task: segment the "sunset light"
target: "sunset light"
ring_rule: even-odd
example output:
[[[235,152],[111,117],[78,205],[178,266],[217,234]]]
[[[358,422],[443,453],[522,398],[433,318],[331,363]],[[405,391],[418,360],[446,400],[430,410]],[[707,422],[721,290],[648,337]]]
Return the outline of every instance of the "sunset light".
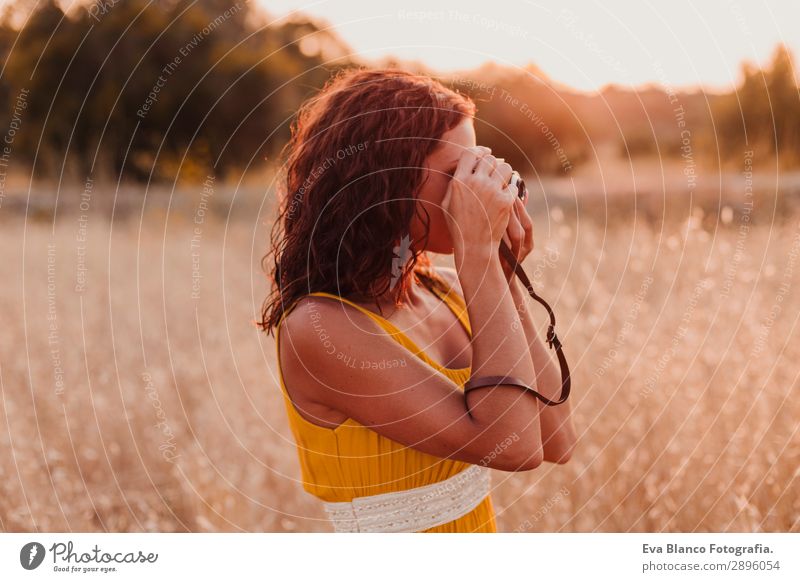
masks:
[[[765,62],[777,43],[784,43],[794,50],[800,48],[800,2],[783,2],[714,0],[699,2],[680,0],[668,2],[596,1],[535,2],[523,1],[488,3],[484,1],[432,2],[426,0],[362,2],[286,0],[261,1],[265,9],[278,18],[299,10],[323,18],[363,59],[378,59],[389,56],[422,63],[444,71],[473,68],[490,61],[513,67],[533,63],[554,80],[581,90],[594,90],[611,83],[625,86],[653,83],[687,86],[701,85],[709,89],[729,89],[738,79],[740,61]]]

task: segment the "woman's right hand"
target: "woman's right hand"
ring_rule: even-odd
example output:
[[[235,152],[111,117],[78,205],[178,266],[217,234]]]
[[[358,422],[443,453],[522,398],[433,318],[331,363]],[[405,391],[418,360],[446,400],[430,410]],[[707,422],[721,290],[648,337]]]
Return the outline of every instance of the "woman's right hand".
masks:
[[[465,149],[462,154],[455,172],[449,184],[442,203],[446,220],[457,255],[478,250],[491,250],[497,248],[508,226],[516,198],[516,192],[508,183],[512,173],[512,167],[507,163],[494,157],[490,149],[482,146]]]

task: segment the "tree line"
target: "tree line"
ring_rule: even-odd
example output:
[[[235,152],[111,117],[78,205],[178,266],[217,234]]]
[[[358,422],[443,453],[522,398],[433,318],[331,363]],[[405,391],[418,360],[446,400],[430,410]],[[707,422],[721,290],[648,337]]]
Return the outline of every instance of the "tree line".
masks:
[[[317,92],[338,69],[356,64],[345,42],[304,16],[271,24],[245,0],[98,0],[76,6],[67,13],[53,0],[41,0],[31,10],[27,0],[16,0],[0,18],[0,103],[0,132],[5,132],[0,164],[21,163],[31,167],[36,178],[103,175],[135,181],[189,179],[203,180],[209,172],[222,178],[274,160],[290,136],[290,124],[300,103]],[[617,143],[620,155],[680,155],[681,139],[673,102],[679,101],[685,120],[707,156],[738,159],[745,148],[781,158],[785,166],[800,165],[800,102],[792,55],[786,47],[778,47],[765,69],[743,64],[741,84],[726,96],[684,92],[676,96],[657,86],[633,90],[609,87],[596,94],[579,93],[554,83],[532,65],[519,69],[488,65],[464,74],[439,77],[449,87],[471,96],[479,106],[476,126],[479,142],[490,146],[520,170],[566,175],[592,156],[600,143]]]

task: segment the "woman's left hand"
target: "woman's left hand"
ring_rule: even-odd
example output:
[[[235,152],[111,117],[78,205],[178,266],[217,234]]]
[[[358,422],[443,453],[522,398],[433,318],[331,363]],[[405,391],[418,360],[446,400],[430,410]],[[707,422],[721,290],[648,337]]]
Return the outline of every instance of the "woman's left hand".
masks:
[[[514,212],[511,214],[506,232],[503,237],[503,239],[509,247],[519,263],[521,264],[534,248],[533,231],[533,226],[532,219],[525,206],[527,198],[527,191],[524,200],[517,199],[514,204]],[[510,286],[515,275],[512,265],[508,265],[501,255],[501,264]]]

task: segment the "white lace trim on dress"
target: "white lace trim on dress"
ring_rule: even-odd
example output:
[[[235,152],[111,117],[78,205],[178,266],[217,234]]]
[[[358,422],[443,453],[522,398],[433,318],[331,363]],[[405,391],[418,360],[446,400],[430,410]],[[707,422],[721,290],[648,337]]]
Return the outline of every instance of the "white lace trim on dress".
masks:
[[[472,511],[490,493],[490,473],[488,468],[479,465],[472,466],[447,479],[433,484],[401,491],[354,498],[351,502],[324,502],[324,507],[337,532],[416,532],[450,522]]]

